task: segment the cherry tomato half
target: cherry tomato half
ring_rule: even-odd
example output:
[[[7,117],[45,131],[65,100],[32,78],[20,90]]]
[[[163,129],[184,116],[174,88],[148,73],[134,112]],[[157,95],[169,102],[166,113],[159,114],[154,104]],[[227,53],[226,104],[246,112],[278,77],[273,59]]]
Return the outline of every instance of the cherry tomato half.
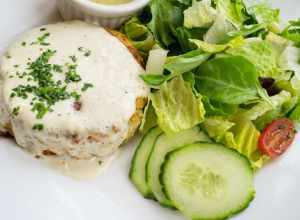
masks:
[[[263,154],[266,154],[272,158],[275,158],[279,156],[285,152],[289,146],[293,143],[295,136],[296,133],[294,125],[292,121],[286,118],[281,118],[283,119],[279,119],[275,120],[268,125],[263,131],[259,139],[258,147]]]

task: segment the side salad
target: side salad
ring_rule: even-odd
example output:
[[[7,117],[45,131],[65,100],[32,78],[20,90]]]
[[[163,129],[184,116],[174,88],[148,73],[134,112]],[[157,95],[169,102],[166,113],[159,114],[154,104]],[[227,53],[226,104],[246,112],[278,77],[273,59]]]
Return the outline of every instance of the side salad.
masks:
[[[135,152],[129,177],[143,196],[157,200],[161,205],[177,209],[190,219],[224,219],[245,209],[253,199],[255,194],[253,179],[255,172],[268,162],[283,154],[293,142],[296,133],[295,124],[300,122],[300,20],[290,21],[282,28],[279,10],[271,8],[267,3],[251,3],[241,0],[152,0],[139,16],[133,17],[122,26],[122,31],[139,51],[147,63],[146,74],[140,76],[151,89],[140,131],[145,135]]]

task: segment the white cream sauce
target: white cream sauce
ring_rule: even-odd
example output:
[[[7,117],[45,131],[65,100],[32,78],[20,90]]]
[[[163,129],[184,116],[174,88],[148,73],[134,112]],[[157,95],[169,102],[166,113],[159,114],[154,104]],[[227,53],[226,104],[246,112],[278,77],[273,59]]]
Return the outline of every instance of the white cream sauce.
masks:
[[[144,71],[124,45],[102,28],[81,22],[76,21],[43,26],[44,32],[37,28],[27,33],[18,41],[11,46],[7,52],[9,56],[2,59],[1,70],[1,90],[4,107],[10,115],[10,121],[17,143],[34,154],[41,155],[44,150],[49,149],[60,156],[66,155],[83,159],[90,159],[96,157],[110,157],[125,139],[129,129],[128,121],[136,110],[135,102],[137,97],[147,97],[148,90],[138,76]],[[92,83],[93,87],[82,93],[80,101],[82,105],[80,112],[74,109],[74,100],[70,99],[56,103],[53,107],[53,111],[46,114],[43,119],[37,120],[30,104],[31,99],[10,98],[12,89],[27,82],[23,79],[16,78],[16,72],[26,71],[29,59],[33,61],[41,55],[41,51],[49,48],[57,51],[49,63],[63,65],[70,61],[70,56],[75,55],[77,59],[78,71],[82,79],[80,83],[72,83],[68,85],[68,90],[74,90],[80,93],[84,82]],[[45,40],[50,46],[30,45],[45,32],[49,32],[50,36]],[[31,128],[37,123],[44,123],[44,131],[35,131]],[[82,164],[66,163],[70,170],[77,170]],[[19,116],[11,117],[13,108],[20,105]],[[91,51],[90,55],[86,56],[78,50],[79,46]],[[75,144],[70,136],[75,135],[82,141]],[[56,72],[54,78],[64,80],[64,75]],[[89,141],[88,137],[92,134],[97,134],[96,141]],[[6,119],[0,117],[0,121]],[[25,41],[26,46],[22,45]]]
[[[70,177],[77,180],[89,180],[94,179],[106,169],[115,158],[117,155],[117,153],[113,154],[113,155],[102,160],[96,157],[86,160],[77,160],[69,158],[65,159],[58,157],[46,157],[42,159],[42,162],[53,169],[54,169],[66,176]]]

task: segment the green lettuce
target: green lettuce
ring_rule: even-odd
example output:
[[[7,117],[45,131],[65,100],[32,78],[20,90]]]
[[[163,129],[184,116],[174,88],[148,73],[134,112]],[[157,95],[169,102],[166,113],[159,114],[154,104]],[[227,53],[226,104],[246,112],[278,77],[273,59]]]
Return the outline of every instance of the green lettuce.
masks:
[[[158,91],[150,94],[150,97],[158,119],[158,124],[162,130],[168,134],[174,133],[191,128],[200,123],[204,120],[205,110],[201,100],[201,95],[195,95],[191,86],[190,83],[184,81],[181,76],[175,78],[169,82],[165,82]]]
[[[260,168],[264,165],[267,160],[267,157],[261,154],[258,149],[258,141],[260,133],[255,127],[252,122],[243,118],[235,118],[230,120],[222,117],[208,117],[202,124],[202,126],[209,136],[217,142],[234,149],[248,158],[252,165],[254,169]]]
[[[158,46],[154,46],[152,50],[149,51],[149,54],[146,66],[146,73],[151,74],[153,74],[162,75],[164,70],[164,65],[166,61],[167,57],[168,51],[163,49]]]
[[[260,133],[256,128],[252,122],[243,118],[236,118],[232,121],[236,124],[231,130],[233,134],[235,142],[235,146],[231,146],[249,159],[251,163],[253,168],[256,170],[262,167],[269,159],[266,155],[262,155],[259,150],[258,147],[258,142],[260,135]]]
[[[270,97],[271,104],[267,103],[268,102],[261,101],[248,110],[244,111],[239,115],[241,115],[249,120],[252,120],[256,126],[258,130],[263,130],[266,126],[268,124],[274,120],[274,119],[284,117],[288,117],[297,104],[298,98],[299,97],[293,96],[292,96],[290,92],[283,90],[278,94],[274,96]]]
[[[292,46],[288,46],[281,56],[281,62],[282,68],[289,72],[291,72],[295,75],[288,81],[281,81],[277,82],[277,86],[280,88],[287,90],[293,95],[293,99],[294,99],[298,100],[295,106],[289,113],[289,117],[293,120],[299,123],[300,123],[300,67],[299,63],[300,53],[300,49],[296,47]]]
[[[258,4],[248,8],[248,10],[249,14],[253,16],[257,21],[258,23],[265,24],[267,28],[271,31],[275,32],[275,33],[279,32],[280,12],[278,9],[272,9],[268,4],[264,3],[260,4]]]
[[[298,103],[291,113],[289,117],[291,119],[298,123],[300,123],[300,100]]]
[[[152,0],[150,3],[152,18],[148,26],[155,38],[160,43],[162,47],[167,47],[176,42],[176,28],[182,26],[183,22],[183,8],[176,4],[172,1],[168,0]]]
[[[279,66],[279,57],[278,50],[273,48],[273,43],[259,38],[247,38],[244,43],[239,47],[232,48],[226,51],[226,53],[232,55],[237,56],[241,56],[247,59],[254,64],[257,70],[260,77],[270,77],[276,79],[283,79],[289,76],[283,73]]]
[[[196,82],[196,88],[198,92],[202,95],[207,96],[209,99],[223,103],[232,104],[240,104],[259,100],[262,94],[262,89],[259,84],[256,69],[254,65],[246,59],[240,56],[229,56],[227,57],[222,57],[210,60],[205,62],[200,66],[195,74]]]
[[[154,38],[152,34],[145,25],[141,23],[139,19],[136,17],[132,17],[130,20],[125,23],[121,30],[128,38],[132,43],[135,48],[139,50],[140,54],[146,59],[148,55],[148,53],[152,48],[154,46],[155,42]]]
[[[150,74],[142,74],[144,75],[140,75],[140,76],[146,84],[152,88],[159,88],[160,85],[164,83],[167,79],[167,76],[166,75]]]
[[[244,112],[240,114],[245,118],[249,120],[255,120],[270,111],[276,109],[281,109],[282,105],[287,102],[292,98],[290,93],[286,91],[281,91],[280,93],[274,96],[270,97],[270,99],[269,99],[271,103],[268,102],[263,100],[261,101],[250,109]]]
[[[143,118],[141,124],[139,128],[139,131],[144,134],[145,134],[152,128],[156,126],[157,126],[157,117],[154,109],[150,99],[148,99],[148,102],[144,110],[144,113]]]
[[[265,28],[265,25],[261,24],[253,24],[249,25],[243,25],[240,29],[231,31],[227,33],[228,36],[233,37],[241,36],[246,37],[253,34],[258,33]]]
[[[219,53],[224,51],[230,48],[233,48],[238,47],[244,43],[244,38],[240,36],[238,36],[230,41],[226,44],[214,44],[208,43],[204,41],[195,39],[193,39],[189,40],[193,43],[200,49],[204,52],[211,53]]]
[[[266,37],[266,41],[270,43],[273,48],[276,52],[278,56],[281,56],[282,54],[286,49],[289,45],[290,42],[286,39],[282,37],[279,35],[275,34],[271,32],[269,32],[269,33]]]
[[[290,20],[288,26],[282,31],[281,36],[282,36],[287,39],[293,42],[295,46],[299,47],[300,45],[300,19],[292,21],[291,22]]]
[[[213,24],[205,34],[203,37],[204,41],[210,43],[216,44],[221,43],[226,43],[232,37],[229,37],[227,33],[232,31],[236,30],[236,29],[228,19],[221,13],[219,13],[216,18]]]
[[[175,77],[184,73],[186,73],[196,68],[204,62],[210,58],[211,54],[202,52],[201,50],[194,50],[184,54],[183,54],[179,56],[174,56],[168,57],[164,66],[163,67],[165,70],[169,71],[169,75],[155,74],[145,74],[141,75],[142,78],[146,83],[154,88]]]
[[[296,79],[300,79],[300,67],[299,63],[300,55],[300,49],[296,47],[292,46],[288,46],[281,55],[280,57],[280,61],[279,61],[281,68],[285,70],[286,71],[291,71],[295,73],[295,75]]]
[[[192,6],[185,10],[184,13],[184,26],[188,28],[196,28],[194,27],[206,28],[210,27],[213,23],[216,17],[217,12],[216,11],[211,5],[211,0],[205,0],[199,1],[193,0]]]
[[[230,129],[236,124],[220,116],[215,116],[213,117],[207,117],[203,123],[202,122],[202,126],[205,130],[209,136],[211,138],[215,140],[216,142],[225,144],[226,146],[230,146],[235,145],[233,138],[234,139],[232,132],[230,132]]]
[[[185,27],[178,27],[176,30],[176,34],[178,43],[177,49],[178,51],[178,46],[182,52],[185,53],[195,49],[197,48],[188,40],[193,39],[203,39],[203,37],[207,30],[206,28],[195,28],[189,29]],[[174,54],[178,54],[178,52]]]
[[[215,101],[214,100],[210,100],[208,97],[204,96],[202,100],[203,103],[206,111],[206,115],[209,116],[228,116],[236,113],[238,109],[238,105],[232,105]]]
[[[218,14],[219,13],[225,15],[225,16],[234,26],[238,28],[242,26],[245,21],[249,18],[247,14],[246,13],[246,9],[244,4],[242,0],[215,0],[215,2]]]
[[[210,43],[216,44],[221,43],[227,43],[232,37],[232,34],[235,37],[243,34],[237,32],[244,27],[243,23],[249,19],[248,15],[247,15],[245,6],[242,0],[215,0],[214,2],[216,6],[217,14],[218,14],[213,24],[204,36],[204,41]],[[245,30],[241,31],[245,33]]]
[[[200,50],[194,50],[192,51],[178,56],[174,56],[168,57],[168,58],[164,67],[170,72],[175,75],[181,74],[192,70],[201,65],[201,64],[209,59],[211,55],[210,53],[205,53]]]

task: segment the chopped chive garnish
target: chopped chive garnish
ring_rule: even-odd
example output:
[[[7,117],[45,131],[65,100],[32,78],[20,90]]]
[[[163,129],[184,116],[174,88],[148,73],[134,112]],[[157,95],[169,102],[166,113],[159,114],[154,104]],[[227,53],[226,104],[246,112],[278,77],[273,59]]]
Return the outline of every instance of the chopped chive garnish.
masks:
[[[88,83],[84,83],[83,88],[82,86],[81,91],[83,91],[83,92],[87,90],[88,90],[88,89],[93,87],[93,84]]]
[[[13,108],[12,114],[14,115],[12,116],[17,116],[18,115],[20,110],[20,106]]]
[[[32,128],[33,130],[37,130],[40,131],[44,129],[44,125],[42,124],[35,124]]]

